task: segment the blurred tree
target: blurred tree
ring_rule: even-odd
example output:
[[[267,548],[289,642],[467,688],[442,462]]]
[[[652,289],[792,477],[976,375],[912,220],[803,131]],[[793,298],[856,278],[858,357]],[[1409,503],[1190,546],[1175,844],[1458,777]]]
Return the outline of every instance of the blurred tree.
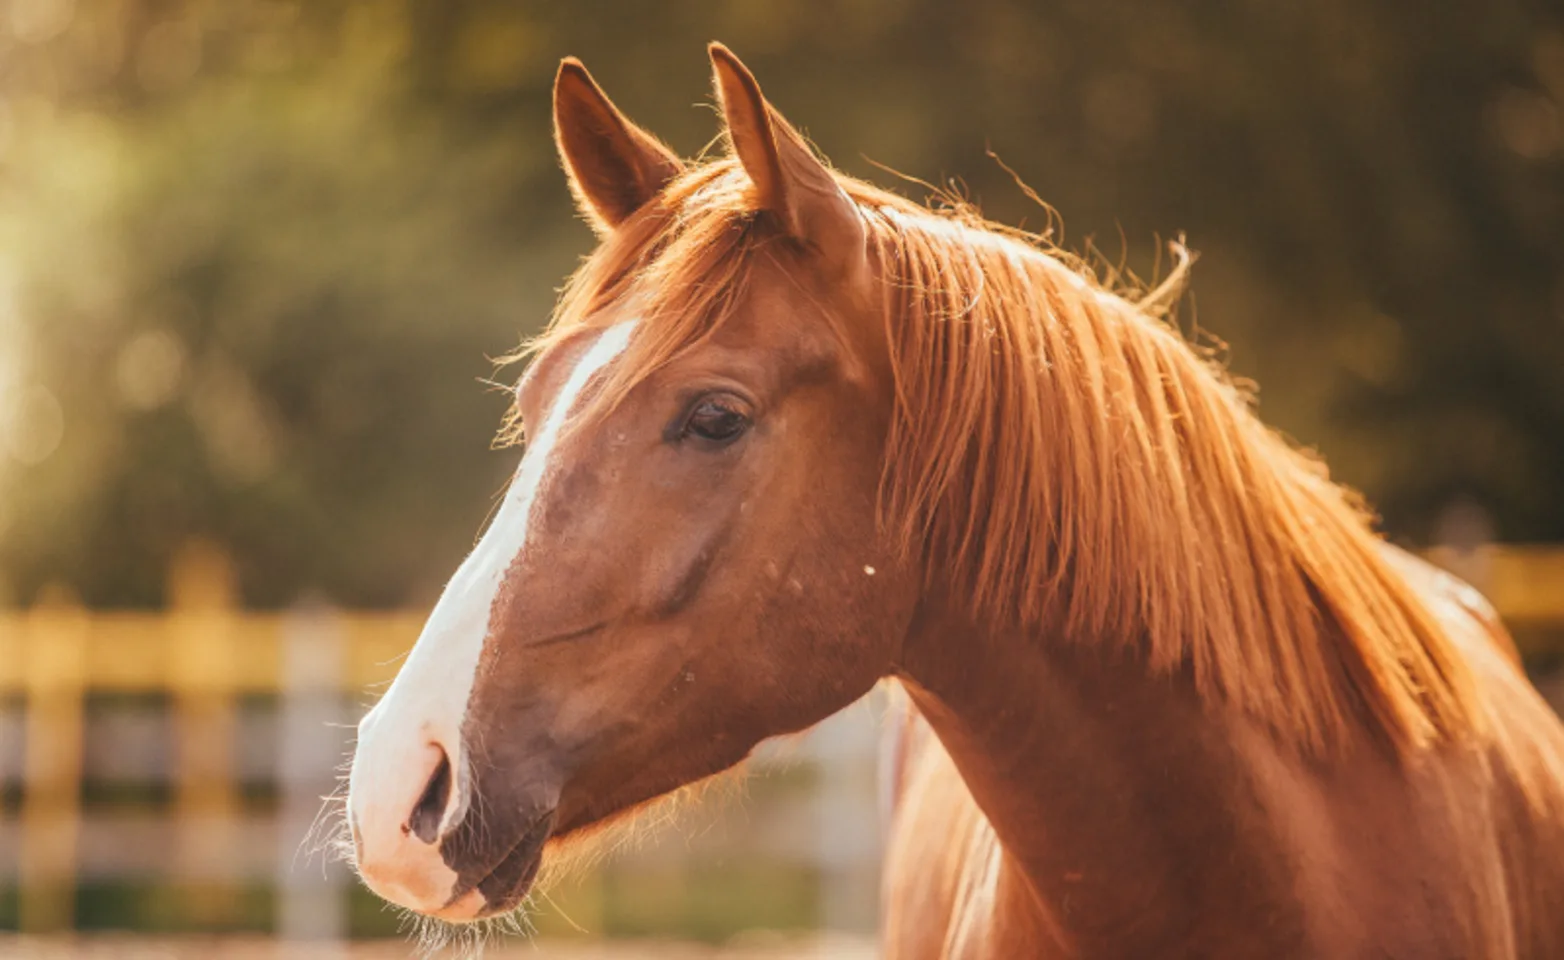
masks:
[[[1426,540],[1449,504],[1479,504],[1508,539],[1564,538],[1564,197],[1564,15],[1516,0],[1442,5],[1228,2],[839,0],[667,4],[234,0],[226,4],[14,0],[0,8],[0,569],[25,598],[47,579],[69,580],[93,603],[157,604],[163,564],[176,543],[197,532],[232,544],[252,603],[281,604],[308,587],[358,605],[428,600],[465,550],[515,457],[486,449],[506,399],[481,385],[488,362],[545,319],[557,284],[592,240],[572,219],[548,135],[548,88],[559,55],[580,54],[629,113],[692,155],[715,135],[701,43],[720,36],[750,60],[772,96],[845,170],[894,185],[867,157],[929,180],[956,175],[995,218],[1045,222],[984,151],[990,146],[1064,213],[1077,248],[1090,236],[1144,274],[1151,272],[1157,234],[1183,229],[1204,255],[1195,277],[1198,322],[1231,341],[1234,368],[1261,381],[1266,418],[1325,451],[1341,477],[1367,489],[1395,535]]]

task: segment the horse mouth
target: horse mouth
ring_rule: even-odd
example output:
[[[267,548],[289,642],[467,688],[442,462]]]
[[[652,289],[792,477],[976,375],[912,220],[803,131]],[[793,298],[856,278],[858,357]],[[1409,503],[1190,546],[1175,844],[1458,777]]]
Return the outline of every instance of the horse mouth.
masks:
[[[452,897],[450,903],[454,904],[475,890],[483,897],[484,905],[471,919],[480,920],[508,912],[518,906],[530,892],[540,870],[544,848],[552,833],[556,814],[551,810],[535,822],[518,840],[493,868],[474,882],[463,884]]]

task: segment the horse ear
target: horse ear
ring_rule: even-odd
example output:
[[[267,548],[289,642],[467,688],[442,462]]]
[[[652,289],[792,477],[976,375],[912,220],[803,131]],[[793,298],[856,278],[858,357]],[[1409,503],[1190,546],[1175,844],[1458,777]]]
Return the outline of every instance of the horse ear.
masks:
[[[765,99],[754,76],[732,52],[720,43],[712,42],[708,49],[713,64],[716,89],[725,119],[730,146],[754,185],[758,206],[776,216],[788,234],[827,252],[861,250],[865,231],[858,211],[824,163],[817,157],[802,137]]]
[[[572,57],[561,61],[554,87],[554,129],[556,142],[569,183],[582,214],[600,234],[611,231],[652,198],[683,169],[683,163],[669,148],[626,118],[608,98],[579,60]]]

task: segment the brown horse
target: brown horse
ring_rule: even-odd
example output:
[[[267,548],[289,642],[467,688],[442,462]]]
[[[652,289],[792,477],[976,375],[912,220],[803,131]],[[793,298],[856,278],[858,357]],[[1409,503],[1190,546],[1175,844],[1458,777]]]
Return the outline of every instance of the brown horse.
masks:
[[[893,758],[898,796],[885,896],[890,957],[1564,957],[1564,729],[1527,682],[1504,631],[1472,590],[1381,542],[1353,498],[1257,420],[1244,394],[1156,315],[1155,301],[1116,296],[1060,252],[959,209],[934,212],[831,171],[766,101],[748,70],[718,45],[710,49],[732,156],[690,166],[622,116],[575,60],[562,65],[555,89],[556,136],[570,184],[603,242],[572,281],[517,393],[528,448],[498,516],[449,584],[395,683],[361,725],[348,802],[358,868],[375,891],[416,911],[458,921],[509,911],[526,894],[544,857],[659,797],[736,765],[762,740],[808,727],[891,677],[911,699]]]

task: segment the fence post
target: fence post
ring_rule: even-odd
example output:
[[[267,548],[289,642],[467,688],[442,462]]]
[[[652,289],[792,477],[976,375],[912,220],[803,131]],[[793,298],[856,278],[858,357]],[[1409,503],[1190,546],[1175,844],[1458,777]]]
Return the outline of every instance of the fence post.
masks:
[[[879,854],[884,832],[880,822],[876,758],[879,736],[875,718],[886,711],[877,698],[884,696],[878,687],[872,693],[818,726],[808,735],[819,777],[814,796],[816,838],[815,863],[820,872],[819,926],[835,934],[871,932],[877,928]]]
[[[315,848],[329,838],[313,833],[330,829],[331,823],[317,824],[317,817],[335,817],[340,810],[321,811],[321,803],[339,786],[334,774],[345,755],[351,736],[342,691],[346,657],[344,636],[338,613],[322,603],[299,604],[286,621],[283,634],[277,774],[281,796],[277,843],[278,934],[286,941],[342,940],[348,934],[345,869],[328,853]]]
[[[175,744],[174,782],[176,830],[175,871],[181,882],[189,920],[199,925],[219,925],[232,920],[236,906],[234,866],[237,862],[238,828],[238,794],[235,769],[236,707],[234,700],[235,587],[231,563],[223,551],[209,542],[191,541],[178,552],[171,567],[169,584],[170,618],[168,663]]]
[[[23,646],[26,693],[20,864],[20,928],[28,932],[51,932],[72,928],[74,921],[76,855],[80,826],[80,789],[82,773],[83,691],[89,617],[67,589],[52,586],[44,591],[28,618]]]

